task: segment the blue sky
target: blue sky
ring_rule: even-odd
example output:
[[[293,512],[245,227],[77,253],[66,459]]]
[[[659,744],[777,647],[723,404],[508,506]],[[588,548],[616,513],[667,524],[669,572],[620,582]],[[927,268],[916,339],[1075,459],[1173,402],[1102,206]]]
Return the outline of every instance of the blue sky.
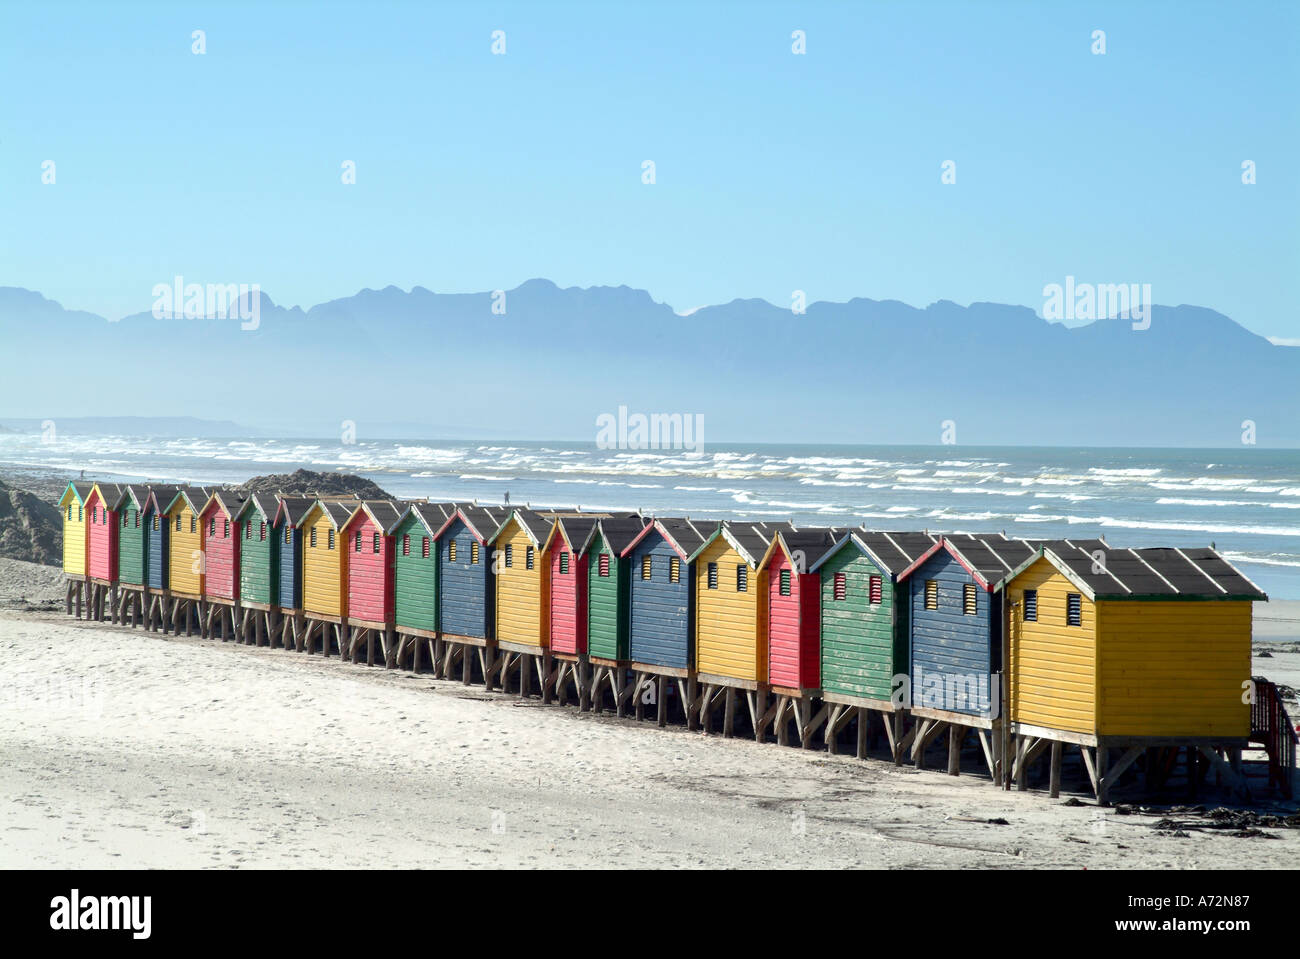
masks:
[[[814,3],[405,4],[18,4],[0,7],[0,79],[10,93],[0,104],[0,284],[34,288],[66,305],[115,317],[150,308],[152,285],[182,274],[191,283],[257,283],[279,303],[307,305],[389,283],[452,292],[508,288],[537,275],[564,285],[625,284],[646,289],[678,310],[750,296],[786,305],[797,288],[811,300],[1000,301],[1041,308],[1045,283],[1150,282],[1156,303],[1209,305],[1262,334],[1300,340],[1292,283],[1300,273],[1300,186],[1292,167],[1300,146],[1300,4]],[[357,184],[340,184],[342,161],[357,163]],[[1241,161],[1255,161],[1258,183],[1242,185]],[[506,31],[506,55],[491,54],[491,32]],[[806,31],[807,54],[791,54],[793,30]],[[939,182],[943,161],[956,162],[957,184]],[[191,53],[192,30],[206,31],[206,54]],[[56,161],[56,184],[41,184],[42,161]],[[1106,31],[1106,55],[1091,53],[1095,29]],[[656,162],[656,184],[642,184],[642,161]]]

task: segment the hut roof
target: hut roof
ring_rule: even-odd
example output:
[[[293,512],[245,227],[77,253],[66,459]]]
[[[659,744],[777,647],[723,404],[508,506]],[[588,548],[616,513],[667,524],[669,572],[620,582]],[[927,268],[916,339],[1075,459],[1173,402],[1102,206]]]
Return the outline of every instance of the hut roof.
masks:
[[[851,543],[866,553],[883,572],[895,578],[935,545],[937,537],[928,533],[916,531],[872,531],[860,527],[846,531],[833,548],[827,551],[812,568],[818,568],[847,545]]]
[[[297,527],[315,502],[312,497],[287,497],[282,495],[277,497],[278,503],[274,516],[273,525],[278,525],[282,515],[290,526]]]
[[[1046,559],[1092,600],[1159,599],[1231,600],[1267,600],[1267,595],[1211,548],[1154,548],[1132,549],[1112,547],[1100,540],[1059,540],[1043,543],[1037,554],[1021,564],[1021,569],[1027,568],[1040,556]]]
[[[384,499],[364,500],[356,503],[344,525],[349,526],[363,513],[368,516],[385,535],[391,534],[398,524],[410,503]]]
[[[546,543],[548,549],[553,538],[560,535],[571,551],[578,555],[584,552],[586,543],[590,540],[597,525],[603,517],[599,514],[575,515],[571,514],[567,515],[561,514],[556,517]]]
[[[688,558],[693,561],[715,540],[720,536],[753,568],[757,569],[766,556],[775,536],[782,532],[793,532],[795,528],[791,523],[761,523],[724,520],[718,526]]]
[[[245,500],[244,494],[235,491],[224,489],[217,489],[212,492],[208,500],[203,507],[203,512],[207,511],[208,506],[214,503],[221,509],[224,514],[232,520],[236,519],[242,511]]]
[[[208,500],[209,492],[205,487],[182,485],[174,487],[175,493],[171,499],[163,509],[163,512],[168,513],[177,502],[183,499],[196,514],[200,513]]]
[[[674,550],[687,562],[716,533],[718,524],[716,520],[712,525],[687,518],[669,517],[656,517],[645,526],[629,543],[620,555],[626,555],[653,530],[657,531]]]
[[[540,512],[527,508],[513,508],[506,516],[487,540],[491,543],[501,534],[512,518],[518,523],[535,546],[540,547],[547,542],[554,520]]]
[[[317,498],[312,501],[310,506],[304,512],[295,525],[301,526],[318,505],[334,527],[340,529],[345,525],[353,513],[358,501],[354,498],[342,499],[323,499]]]
[[[509,516],[509,511],[502,507],[487,507],[461,504],[447,519],[436,533],[435,538],[441,537],[446,530],[456,519],[460,519],[475,538],[484,543],[491,539]]]
[[[899,580],[906,578],[938,552],[944,549],[959,562],[979,585],[990,592],[1001,588],[1025,561],[1034,556],[1042,542],[1008,538],[1003,535],[981,537],[971,534],[955,534],[939,537],[935,543],[898,575]]]
[[[824,557],[843,539],[843,531],[837,528],[808,526],[780,530],[772,539],[759,566],[765,566],[770,562],[777,548],[784,548],[785,552],[792,557],[802,553],[802,570],[813,571]]]
[[[417,520],[432,536],[436,536],[446,522],[454,515],[458,504],[452,503],[413,502],[406,505],[394,526],[400,526],[408,516],[414,516]]]
[[[128,502],[134,503],[137,510],[142,510],[149,497],[149,488],[147,484],[125,484],[119,487],[121,493],[115,503],[110,504],[110,508],[116,511],[126,508]]]
[[[92,489],[99,489],[101,500],[110,511],[115,511],[125,492],[125,486],[118,484],[100,482],[93,484]]]
[[[269,522],[273,521],[279,508],[279,503],[276,497],[271,494],[263,492],[256,492],[249,495],[236,515],[236,519],[240,519],[246,512],[255,509]]]
[[[626,514],[597,520],[579,549],[579,553],[586,553],[591,547],[598,532],[615,555],[621,555],[627,547],[643,530],[648,520],[635,514]]]
[[[70,496],[74,498],[83,505],[93,489],[94,483],[80,482],[69,482],[59,502],[61,507],[67,504]]]
[[[174,499],[178,491],[179,487],[173,484],[151,484],[148,488],[148,492],[143,504],[144,511],[149,512],[149,502],[152,501],[154,509],[159,512],[165,512],[167,508]]]

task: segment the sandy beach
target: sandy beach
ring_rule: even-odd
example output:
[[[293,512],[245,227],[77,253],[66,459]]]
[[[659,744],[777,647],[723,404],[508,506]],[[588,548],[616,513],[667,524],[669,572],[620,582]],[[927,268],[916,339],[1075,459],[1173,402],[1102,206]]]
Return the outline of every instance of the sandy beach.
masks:
[[[74,621],[63,614],[59,570],[6,561],[0,564],[0,794],[5,797],[0,835],[0,867],[737,867],[941,867],[1280,868],[1292,866],[1300,849],[1300,829],[1264,829],[1273,838],[1239,838],[1225,830],[1156,828],[1162,817],[1205,823],[1193,814],[1098,809],[1077,787],[1054,802],[1042,791],[1004,793],[976,774],[954,778],[938,772],[712,736],[587,714],[419,676],[300,655]],[[1300,646],[1291,649],[1297,608],[1274,608],[1256,671],[1300,686]],[[1212,793],[1198,799],[1212,809],[1222,798]]]

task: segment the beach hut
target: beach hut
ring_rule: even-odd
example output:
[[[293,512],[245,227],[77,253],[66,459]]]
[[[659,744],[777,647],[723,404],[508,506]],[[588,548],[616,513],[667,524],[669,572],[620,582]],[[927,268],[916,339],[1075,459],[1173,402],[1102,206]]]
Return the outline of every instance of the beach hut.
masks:
[[[597,519],[579,551],[587,565],[587,647],[590,670],[589,697],[597,713],[603,710],[603,690],[608,687],[617,715],[621,716],[632,687],[624,682],[629,656],[629,609],[631,578],[628,572],[629,560],[622,554],[647,524],[640,515]]]
[[[117,564],[119,597],[114,606],[114,621],[126,622],[128,609],[133,628],[143,620],[145,611],[148,533],[143,515],[144,507],[149,497],[149,487],[142,484],[127,484],[119,487],[120,493],[117,502],[110,505],[118,518],[117,549]]]
[[[288,497],[280,495],[273,522],[275,559],[278,576],[278,604],[280,612],[280,638],[282,646],[300,651],[304,649],[305,620],[302,607],[303,531],[300,523],[316,501],[310,497]]]
[[[807,749],[828,713],[827,708],[813,709],[820,694],[820,578],[812,568],[837,542],[841,531],[822,527],[789,527],[777,529],[757,567],[766,586],[766,657],[762,672],[774,700],[771,709],[762,715],[755,732],[761,739],[769,723],[776,731],[778,744],[786,745],[790,724],[794,725],[801,744]],[[834,749],[833,735],[827,732],[828,744]]]
[[[924,532],[884,532],[861,529],[841,530],[834,545],[808,567],[819,579],[818,679],[822,700],[830,707],[826,739],[833,749],[837,732],[852,719],[857,718],[857,756],[866,759],[867,735],[872,713],[880,715],[894,762],[901,763],[907,741],[904,734],[905,704],[896,687],[896,677],[905,677],[910,667],[908,637],[909,586],[899,584],[898,576],[936,544],[936,537]]]
[[[435,536],[455,512],[457,504],[418,502],[407,505],[393,529],[394,549],[394,619],[397,636],[396,664],[403,668],[409,655],[412,670],[419,673],[425,653],[437,669],[436,645],[438,627],[438,560]]]
[[[549,566],[542,559],[542,550],[548,539],[554,519],[533,510],[524,508],[511,510],[506,519],[489,539],[496,576],[495,595],[495,634],[501,686],[505,689],[511,667],[517,667],[520,697],[528,696],[534,672],[544,699],[548,699],[547,674],[550,665],[544,655],[549,645]]]
[[[910,748],[919,768],[924,764],[925,749],[940,733],[948,732],[948,772],[959,775],[962,743],[974,728],[994,780],[1002,776],[1005,695],[1001,687],[1003,664],[1004,588],[1012,571],[1036,552],[1037,544],[1000,536],[944,535],[897,577],[908,584],[910,677],[905,700],[913,717],[919,720]]]
[[[542,561],[548,568],[548,643],[553,671],[548,681],[561,705],[566,701],[568,686],[572,684],[577,694],[580,711],[589,707],[588,642],[588,559],[583,549],[602,514],[558,514],[542,548]]]
[[[393,668],[396,649],[395,637],[394,542],[393,531],[408,504],[384,500],[366,500],[358,503],[341,529],[342,539],[346,547],[344,556],[349,640],[344,655],[345,661],[356,662],[358,650],[364,642],[366,665],[374,665],[375,641],[379,640],[386,667]]]
[[[440,657],[436,675],[449,678],[454,666],[459,664],[463,683],[472,682],[474,659],[478,661],[485,686],[490,689],[494,686],[493,669],[495,654],[495,576],[488,553],[488,541],[509,515],[505,509],[462,505],[455,510],[435,536],[438,552],[438,637]]]
[[[116,623],[119,527],[115,507],[122,495],[122,488],[116,484],[94,483],[86,502],[86,573],[90,599],[89,608],[92,618],[102,621],[105,617],[105,608],[107,605],[112,621]]]
[[[646,525],[623,551],[631,578],[629,609],[629,665],[635,676],[633,691],[636,718],[641,720],[646,699],[641,690],[652,693],[659,725],[666,725],[668,681],[676,681],[689,728],[696,728],[697,686],[694,649],[696,593],[690,559],[716,531],[717,523],[693,522],[688,518],[656,518]]]
[[[63,532],[63,569],[67,580],[66,611],[71,615],[75,599],[76,615],[80,619],[86,594],[85,585],[86,578],[87,528],[85,520],[85,504],[94,484],[75,482],[70,482],[63,493],[59,505],[62,514]]]
[[[175,497],[179,488],[173,485],[155,484],[148,487],[142,510],[142,525],[145,541],[145,628],[149,630],[161,629],[165,632],[169,627],[168,615],[169,605],[169,551],[171,526],[164,512]]]
[[[1016,738],[1016,781],[1024,789],[1028,765],[1051,747],[1051,795],[1059,794],[1063,747],[1078,746],[1098,800],[1104,803],[1117,777],[1143,757],[1149,781],[1186,747],[1193,784],[1198,763],[1208,763],[1227,781],[1240,787],[1240,752],[1251,736],[1251,709],[1244,691],[1251,687],[1252,604],[1268,597],[1211,548],[1120,549],[1098,541],[1063,540],[1046,543],[1016,569],[1006,588],[1009,628],[1010,716]]]
[[[219,489],[212,492],[200,512],[199,522],[204,554],[203,592],[206,612],[201,633],[204,637],[213,638],[219,629],[222,642],[235,637],[237,612],[240,599],[240,578],[241,542],[237,529],[237,519],[243,507],[244,497],[237,492]]]
[[[346,647],[348,607],[347,567],[340,535],[343,526],[351,516],[359,501],[354,497],[341,498],[317,498],[304,514],[298,524],[303,536],[302,563],[302,607],[305,631],[301,641],[308,653],[314,652],[315,639],[319,636],[321,653],[327,657],[336,646],[341,654]]]
[[[202,625],[204,578],[203,535],[199,525],[199,517],[209,497],[209,491],[203,487],[179,486],[171,501],[163,510],[163,521],[168,524],[168,589],[166,597],[169,605],[166,616],[173,631],[178,631],[183,620],[187,637],[191,635],[194,628]]]
[[[791,525],[725,521],[690,555],[695,595],[695,663],[698,681],[702,687],[699,716],[706,731],[710,729],[712,711],[718,703],[724,706],[723,735],[733,735],[736,691],[745,692],[756,737],[761,738],[766,726],[768,681],[767,676],[768,601],[766,575],[760,565],[775,534],[792,529]]]
[[[280,502],[275,496],[265,493],[252,493],[241,505],[235,517],[234,530],[239,552],[238,577],[239,613],[238,634],[242,642],[256,645],[274,645],[279,619],[279,556],[274,525]]]

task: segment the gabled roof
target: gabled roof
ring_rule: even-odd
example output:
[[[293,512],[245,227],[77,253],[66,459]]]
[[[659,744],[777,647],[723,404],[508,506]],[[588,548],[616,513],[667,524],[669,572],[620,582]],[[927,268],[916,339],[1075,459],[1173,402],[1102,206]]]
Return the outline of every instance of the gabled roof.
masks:
[[[118,487],[120,494],[116,502],[110,504],[110,509],[117,511],[128,508],[130,504],[134,504],[134,508],[138,511],[142,511],[149,497],[149,488],[147,484],[125,484]]]
[[[689,518],[657,517],[648,523],[618,555],[627,557],[641,541],[653,531],[658,532],[675,552],[687,562],[717,530],[718,523],[693,522]]]
[[[516,508],[511,510],[507,516],[488,539],[489,543],[494,542],[514,519],[536,547],[541,548],[548,538],[554,521],[539,512],[528,508]]]
[[[483,507],[475,505],[460,505],[435,534],[435,538],[440,538],[451,525],[458,519],[464,524],[471,534],[482,543],[489,541],[503,524],[510,513],[502,507]]]
[[[1113,547],[1100,540],[1059,540],[1044,543],[1036,555],[1016,571],[1023,571],[1041,556],[1053,565],[1091,600],[1153,600],[1158,599],[1267,601],[1267,595],[1211,548],[1157,548],[1129,549]]]
[[[406,505],[395,525],[394,529],[404,523],[408,516],[413,516],[429,533],[431,537],[435,537],[444,524],[454,515],[458,505],[454,503],[440,503],[414,502]]]
[[[124,487],[119,484],[97,482],[92,485],[92,493],[98,491],[100,500],[110,512],[115,510],[123,495]]]
[[[598,519],[588,534],[586,539],[578,549],[579,554],[585,554],[593,545],[598,533],[604,541],[615,556],[622,555],[626,548],[642,531],[649,520],[635,514]]]
[[[688,558],[692,562],[718,538],[722,537],[749,566],[756,570],[765,558],[774,537],[781,532],[793,532],[795,528],[792,524],[784,522],[774,523],[761,523],[724,520],[718,526]]]
[[[191,486],[175,486],[176,493],[163,510],[164,514],[170,514],[174,505],[181,501],[189,505],[196,514],[200,513],[208,498],[209,492],[205,487]]]
[[[304,525],[306,521],[318,508],[336,529],[341,529],[351,516],[358,501],[354,499],[339,500],[335,499],[326,500],[318,498],[314,500],[295,525],[300,527]]]
[[[773,537],[758,567],[764,569],[771,561],[779,548],[793,561],[796,557],[801,557],[798,572],[812,572],[824,556],[843,539],[843,531],[835,528],[809,527],[782,529]]]
[[[571,552],[579,556],[584,550],[585,545],[592,535],[601,518],[599,514],[582,516],[565,514],[556,517],[544,545],[544,550],[549,550],[557,536],[561,538]]]
[[[365,515],[386,535],[391,534],[409,505],[406,501],[381,500],[365,500],[358,502],[343,527],[350,527],[361,515]]]
[[[272,524],[280,506],[278,499],[270,493],[258,492],[248,495],[236,516],[237,520],[242,519],[244,513],[255,510],[261,514],[267,522]]]
[[[292,497],[278,496],[278,504],[275,511],[272,525],[277,527],[281,525],[282,517],[290,526],[297,527],[315,502],[312,497]]]
[[[94,483],[78,482],[70,482],[66,488],[59,502],[61,508],[67,505],[70,496],[83,505],[93,489]]]
[[[148,513],[152,510],[161,513],[165,512],[179,490],[178,486],[171,484],[151,484],[148,488],[148,492],[142,507],[142,512]]]
[[[941,550],[945,550],[958,561],[981,587],[990,592],[1000,589],[1015,573],[1018,568],[1035,554],[1042,542],[1008,538],[1002,535],[981,537],[970,534],[957,534],[943,537],[898,575],[900,581],[908,577]]]
[[[935,545],[937,537],[928,533],[913,531],[872,531],[860,527],[842,531],[835,545],[809,567],[814,572],[846,546],[852,545],[868,556],[877,567],[892,578],[897,578],[912,564]]]
[[[233,522],[242,511],[245,500],[244,494],[238,492],[219,488],[212,492],[202,508],[202,513],[206,514],[211,506],[215,504],[227,518]]]

